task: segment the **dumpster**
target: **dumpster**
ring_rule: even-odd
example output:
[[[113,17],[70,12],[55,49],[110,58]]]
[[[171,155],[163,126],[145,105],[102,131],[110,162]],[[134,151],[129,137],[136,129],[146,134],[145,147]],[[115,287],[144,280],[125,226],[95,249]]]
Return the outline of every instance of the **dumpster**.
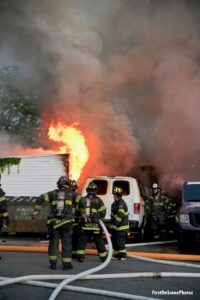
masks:
[[[3,228],[2,232],[7,232],[7,233],[11,232],[20,233],[47,233],[47,225],[46,227],[47,218],[49,214],[50,210],[50,206],[48,203],[44,203],[44,204],[39,215],[33,219],[32,220],[31,213],[34,209],[35,203],[37,197],[7,197],[6,196],[10,223],[8,227]]]

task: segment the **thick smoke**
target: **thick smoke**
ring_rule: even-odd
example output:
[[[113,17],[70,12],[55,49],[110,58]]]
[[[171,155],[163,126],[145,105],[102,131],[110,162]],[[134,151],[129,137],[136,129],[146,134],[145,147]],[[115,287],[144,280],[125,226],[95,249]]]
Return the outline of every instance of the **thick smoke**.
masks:
[[[85,170],[84,175],[130,175],[134,166],[142,164],[155,166],[160,173],[160,182],[165,189],[170,180],[179,183],[186,179],[198,179],[200,142],[199,127],[199,99],[200,89],[199,52],[200,48],[198,15],[199,5],[197,1],[163,1],[87,0],[65,0],[11,1],[7,0],[0,3],[0,53],[1,59],[0,66],[14,64],[18,66],[26,79],[24,83],[35,90],[41,112],[43,132],[41,146],[49,147],[46,134],[49,124],[61,120],[70,125],[75,122],[79,123],[86,137],[90,151],[90,160]]]
[[[33,149],[32,149],[29,147],[25,147],[24,145],[20,145],[16,138],[14,138],[9,135],[2,133],[0,135],[1,146],[0,151],[0,155],[3,156],[7,157],[8,156],[21,156],[22,154],[25,155],[33,155]],[[51,154],[56,153],[52,150],[46,150],[42,148],[36,148],[38,149],[34,149],[34,155],[38,154]]]

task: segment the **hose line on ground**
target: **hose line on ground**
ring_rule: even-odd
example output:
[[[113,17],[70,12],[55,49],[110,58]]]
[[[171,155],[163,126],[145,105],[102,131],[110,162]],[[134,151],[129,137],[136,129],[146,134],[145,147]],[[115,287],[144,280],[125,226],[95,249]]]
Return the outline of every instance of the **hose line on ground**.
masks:
[[[172,277],[176,277],[183,278],[181,277],[194,278],[198,278],[200,277],[200,273],[178,272],[158,272],[154,271],[156,272],[145,272],[123,273],[101,274],[92,275],[88,275],[81,278],[79,279],[82,280],[96,280],[113,279],[134,278],[151,278]],[[62,280],[68,278],[70,278],[75,275],[29,275],[31,276],[17,277],[17,280],[13,283],[24,283],[27,281],[32,282],[35,280]],[[0,282],[1,280],[3,284],[0,286],[5,286],[10,284],[14,282],[11,282],[12,278],[4,277],[0,277]]]
[[[133,258],[143,261],[155,263],[169,265],[171,265],[179,267],[179,266],[182,267],[186,267],[200,269],[200,263],[199,265],[195,264],[183,263],[179,262],[175,262],[164,260],[160,260],[149,258],[143,257],[136,255],[131,254],[127,254],[127,256]]]
[[[132,247],[148,246],[153,245],[151,246],[155,245],[168,244],[176,243],[178,241],[176,240],[169,240],[167,241],[163,241],[151,242],[139,243],[135,244],[137,243],[130,244],[126,244],[126,246],[127,248]]]

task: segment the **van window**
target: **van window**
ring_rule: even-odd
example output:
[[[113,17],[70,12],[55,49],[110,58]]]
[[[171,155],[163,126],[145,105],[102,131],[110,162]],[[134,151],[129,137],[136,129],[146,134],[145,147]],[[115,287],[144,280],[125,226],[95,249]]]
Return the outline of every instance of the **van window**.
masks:
[[[187,202],[194,201],[200,201],[200,184],[187,184],[189,185],[185,185],[184,188],[183,192],[184,196],[184,200]]]
[[[114,188],[115,187],[119,187],[123,189],[123,194],[125,195],[129,195],[130,193],[130,186],[129,181],[119,180],[115,180],[113,183],[113,190]]]
[[[105,195],[107,192],[108,182],[105,180],[95,180],[91,181],[94,182],[97,186],[98,188],[97,193],[99,195]]]
[[[143,198],[146,199],[148,197],[149,197],[150,194],[148,189],[147,186],[146,186],[140,182],[138,183],[140,191],[140,192]]]

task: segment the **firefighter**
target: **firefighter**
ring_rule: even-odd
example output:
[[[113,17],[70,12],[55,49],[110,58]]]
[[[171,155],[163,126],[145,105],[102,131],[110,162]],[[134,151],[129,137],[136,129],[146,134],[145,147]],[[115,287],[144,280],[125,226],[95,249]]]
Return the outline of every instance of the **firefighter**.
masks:
[[[94,182],[90,182],[86,189],[87,194],[86,197],[82,197],[79,202],[78,208],[80,212],[81,217],[78,225],[79,231],[78,246],[77,253],[79,263],[80,262],[84,262],[85,256],[85,249],[89,238],[93,238],[95,242],[99,257],[102,262],[106,260],[107,256],[107,253],[102,235],[102,232],[99,224],[99,220],[104,220],[106,213],[106,208],[102,200],[96,195],[97,191],[97,186]]]
[[[78,186],[76,181],[74,180],[70,180],[70,182],[69,186],[70,190],[74,192],[75,194],[75,200],[73,203],[73,214],[75,219],[75,223],[73,224],[72,241],[72,259],[76,259],[78,258],[77,255],[78,236],[79,235],[78,226],[80,216],[80,212],[78,208],[78,205],[81,198],[81,195],[77,192]]]
[[[167,208],[167,232],[168,238],[175,238],[176,236],[177,230],[177,226],[176,217],[178,209],[178,206],[174,198],[169,198],[169,202]]]
[[[69,189],[74,192],[76,192],[78,188],[77,182],[74,180],[70,180],[69,183]]]
[[[116,259],[121,260],[125,260],[126,258],[126,254],[127,252],[125,244],[127,236],[129,231],[128,210],[126,203],[122,198],[123,193],[123,189],[119,187],[114,187],[113,191],[114,197],[114,201],[111,206],[111,222],[110,226],[112,237],[112,242],[113,246],[114,254],[113,258]]]
[[[9,222],[9,219],[7,207],[7,201],[5,195],[5,193],[1,187],[1,184],[0,187],[0,236],[2,232],[2,227],[7,226],[8,226]],[[1,256],[0,258],[1,260]]]
[[[74,268],[71,263],[72,259],[72,229],[73,217],[72,204],[75,200],[75,196],[74,192],[70,191],[69,186],[69,181],[65,176],[61,176],[56,183],[58,188],[54,190],[41,195],[36,201],[35,211],[31,214],[34,217],[39,214],[41,208],[44,203],[50,203],[50,215],[47,221],[49,236],[50,241],[48,251],[50,265],[50,269],[56,269],[57,259],[58,261],[59,245],[59,238],[61,238],[62,246],[62,265],[64,270],[70,269]]]
[[[155,182],[152,186],[152,193],[148,199],[146,201],[145,205],[147,217],[147,227],[151,228],[153,237],[153,240],[161,240],[166,239],[167,229],[167,212],[169,208],[169,199],[166,194],[162,193],[161,190],[160,186],[156,183]]]

